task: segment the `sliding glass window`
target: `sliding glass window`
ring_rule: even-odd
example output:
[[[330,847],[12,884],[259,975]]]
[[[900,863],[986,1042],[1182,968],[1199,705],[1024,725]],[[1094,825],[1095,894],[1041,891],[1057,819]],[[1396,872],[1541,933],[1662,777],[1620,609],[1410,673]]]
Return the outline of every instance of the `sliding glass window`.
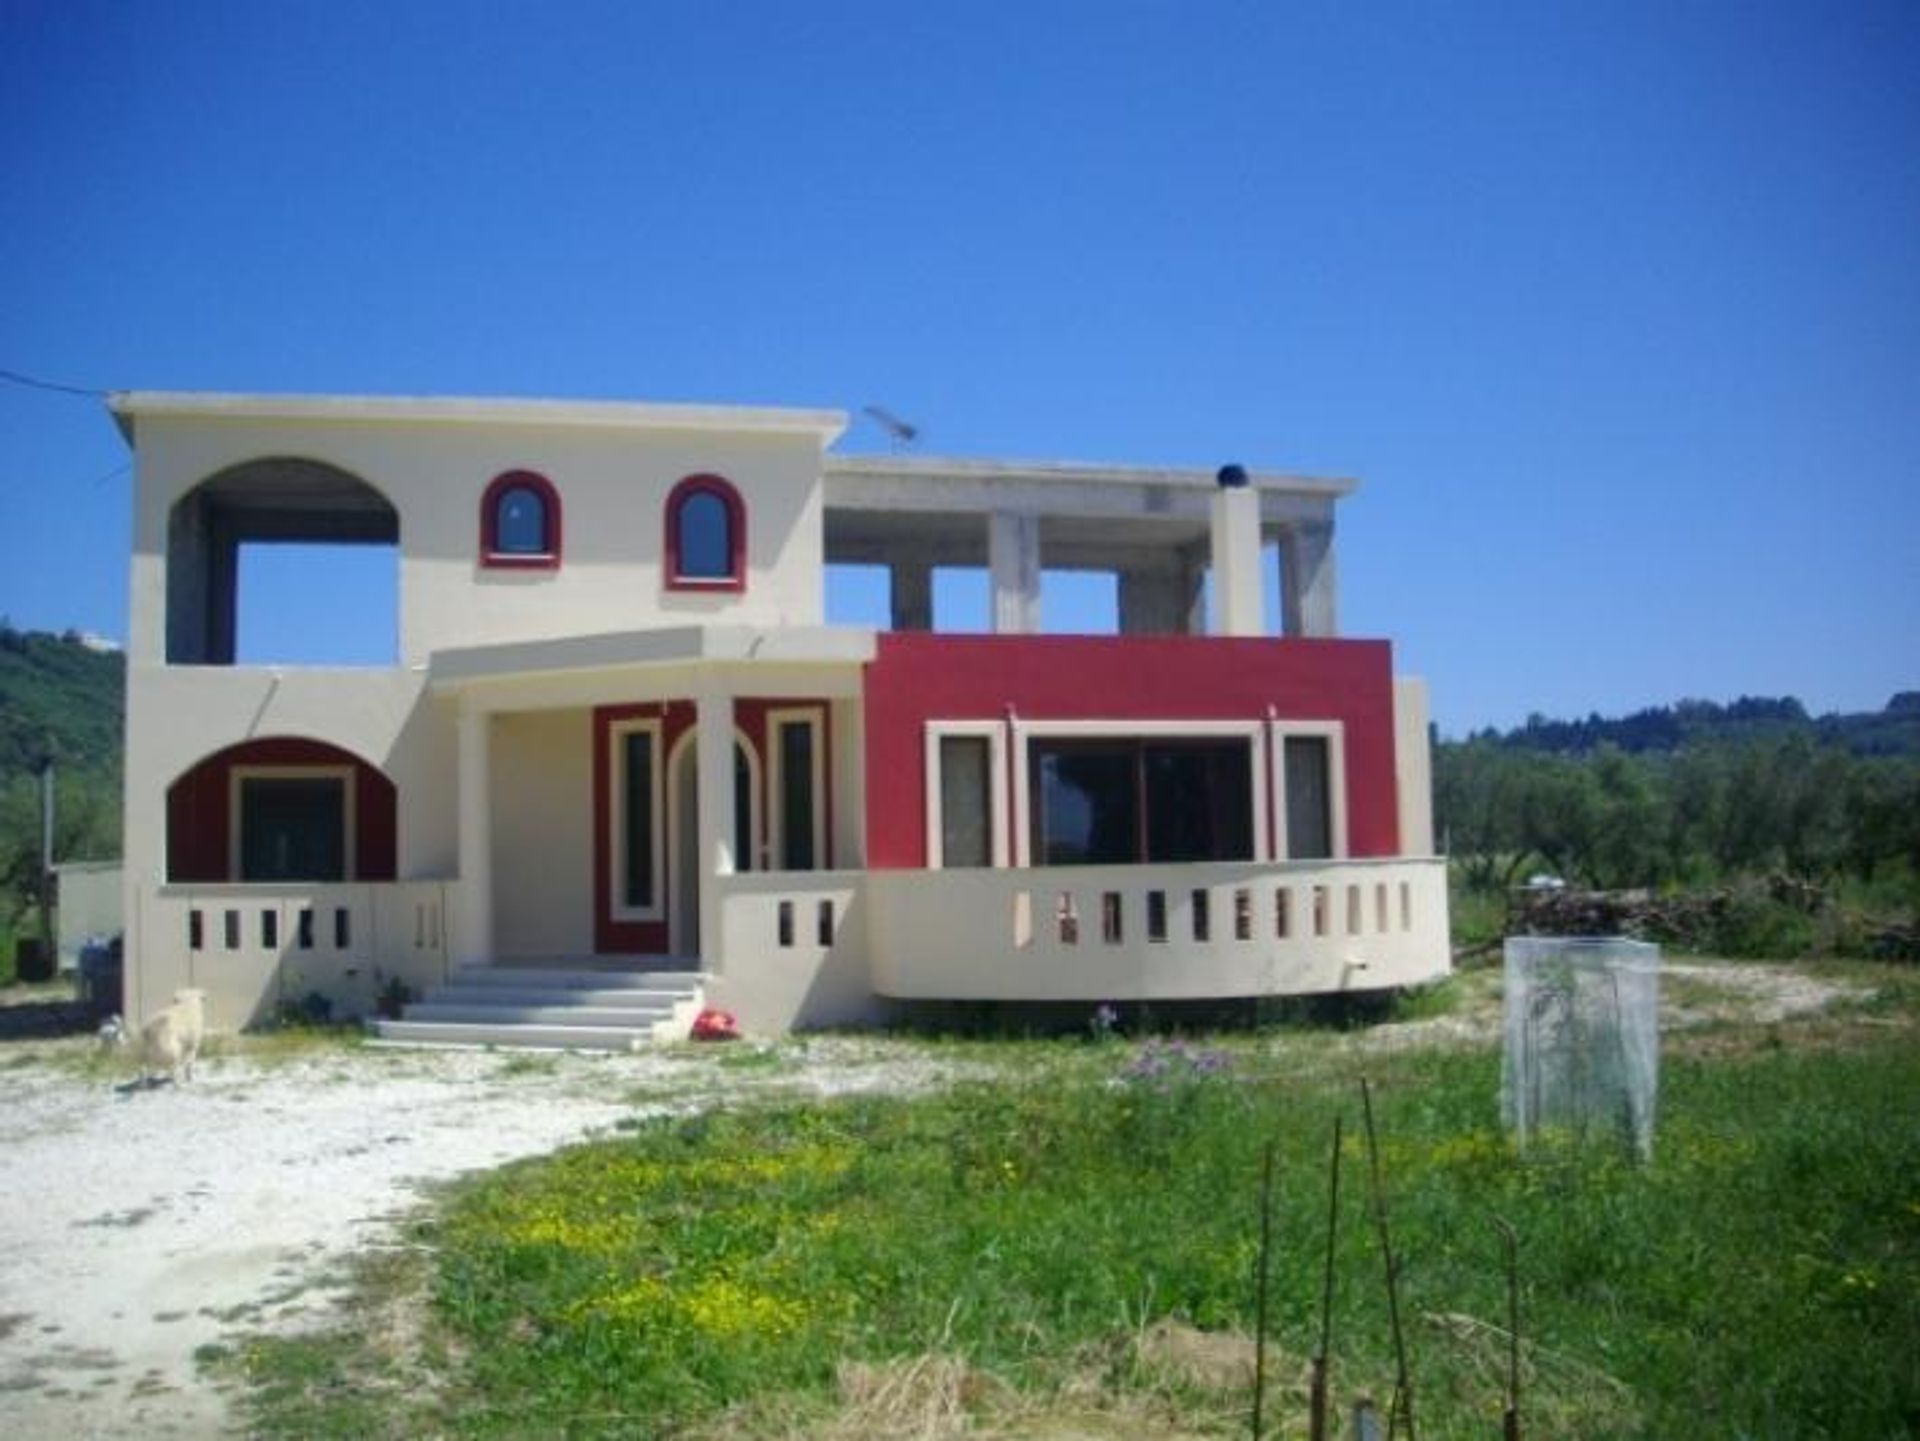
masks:
[[[1253,807],[1251,746],[1238,739],[1125,738],[1088,740],[1041,738],[1029,744],[1031,853],[1035,865],[1117,864],[1247,860],[1253,857]]]

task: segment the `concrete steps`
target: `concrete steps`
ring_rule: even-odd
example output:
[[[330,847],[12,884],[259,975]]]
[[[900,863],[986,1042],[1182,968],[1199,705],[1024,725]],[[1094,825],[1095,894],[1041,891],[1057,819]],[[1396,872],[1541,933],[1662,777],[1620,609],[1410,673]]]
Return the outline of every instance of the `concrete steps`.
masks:
[[[605,964],[520,963],[509,966],[467,967],[405,1008],[400,1019],[375,1022],[371,1044],[379,1046],[486,1047],[627,1051],[658,1041],[685,1038],[701,1004],[703,976],[695,970],[614,968]]]

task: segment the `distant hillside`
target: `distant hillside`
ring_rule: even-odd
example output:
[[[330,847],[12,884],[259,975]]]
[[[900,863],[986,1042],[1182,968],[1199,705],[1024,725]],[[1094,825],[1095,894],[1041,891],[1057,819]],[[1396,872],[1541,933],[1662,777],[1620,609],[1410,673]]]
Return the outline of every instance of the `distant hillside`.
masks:
[[[1593,714],[1582,720],[1553,720],[1536,714],[1520,727],[1501,733],[1490,728],[1470,738],[1514,748],[1564,754],[1583,754],[1607,744],[1631,754],[1674,751],[1693,744],[1778,740],[1794,734],[1841,747],[1857,755],[1920,757],[1920,690],[1897,693],[1882,711],[1810,716],[1801,702],[1793,697],[1743,697],[1725,705],[1703,700],[1683,700],[1672,705],[1647,708],[1616,719]]]
[[[93,649],[72,632],[64,636],[18,630],[0,621],[0,779],[35,772],[49,752],[59,768],[118,775],[123,737],[125,666],[122,653]]]
[[[71,632],[64,636],[20,631],[0,620],[0,980],[12,973],[12,934],[29,916],[40,884],[41,786],[36,777],[43,760],[50,756],[56,767],[54,860],[112,859],[120,853],[122,748],[125,660],[119,652],[96,649]]]

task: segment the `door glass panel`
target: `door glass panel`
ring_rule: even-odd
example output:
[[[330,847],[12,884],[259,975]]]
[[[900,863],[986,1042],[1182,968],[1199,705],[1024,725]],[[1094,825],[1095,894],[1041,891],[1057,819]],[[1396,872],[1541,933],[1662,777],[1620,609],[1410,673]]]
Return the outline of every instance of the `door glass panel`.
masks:
[[[260,777],[241,780],[241,879],[245,881],[340,881],[345,879],[346,832],[344,782],[338,777]]]
[[[1125,864],[1139,860],[1139,792],[1135,745],[1075,742],[1039,744],[1033,750],[1031,788],[1037,802],[1034,808],[1032,847],[1038,865]]]
[[[626,908],[650,909],[656,904],[654,735],[650,730],[627,731],[621,737],[622,869],[622,900]]]
[[[1147,820],[1147,860],[1151,863],[1251,860],[1251,753],[1246,742],[1168,742],[1148,742],[1142,757]]]
[[[752,845],[753,831],[752,827],[753,779],[751,764],[744,748],[736,741],[735,748],[734,802],[734,844],[735,864],[737,872],[748,872],[755,869]]]
[[[1284,773],[1288,855],[1294,859],[1330,858],[1332,854],[1329,761],[1329,748],[1327,738],[1291,736],[1284,739]]]
[[[815,870],[814,726],[810,721],[783,722],[779,727],[778,742],[780,759],[782,868],[791,871]]]
[[[943,736],[939,743],[941,818],[941,853],[938,863],[949,868],[988,866],[991,862],[990,744],[985,736]]]

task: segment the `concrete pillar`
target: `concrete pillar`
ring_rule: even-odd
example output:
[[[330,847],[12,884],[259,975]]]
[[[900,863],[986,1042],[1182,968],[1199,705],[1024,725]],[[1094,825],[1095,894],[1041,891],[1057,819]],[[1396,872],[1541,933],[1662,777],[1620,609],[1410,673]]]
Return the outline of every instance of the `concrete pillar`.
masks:
[[[1281,589],[1283,632],[1288,636],[1331,637],[1337,635],[1337,577],[1333,544],[1333,525],[1331,520],[1311,522],[1290,526],[1281,534]]]
[[[1122,634],[1180,634],[1192,629],[1191,613],[1200,589],[1200,578],[1197,568],[1182,564],[1174,566],[1132,567],[1118,571],[1118,597],[1119,627]]]
[[[1261,561],[1259,495],[1245,485],[1217,487],[1211,501],[1210,555],[1212,567],[1214,634],[1226,636],[1259,636],[1264,630]]]
[[[890,591],[891,625],[895,631],[932,631],[934,627],[930,564],[917,561],[895,561],[890,564]]]
[[[1192,635],[1204,635],[1208,632],[1206,576],[1206,564],[1204,556],[1197,551],[1186,556],[1181,572],[1183,592],[1186,598],[1184,633]]]
[[[992,628],[996,634],[1036,634],[1040,626],[1040,556],[1038,516],[996,512],[990,516],[989,553]]]
[[[455,953],[466,963],[487,963],[493,959],[490,715],[465,701],[459,711],[457,744],[459,891]]]
[[[736,868],[733,833],[735,745],[732,697],[714,685],[701,688],[696,699],[696,791],[698,818],[699,939],[701,969],[716,972],[721,969],[721,903],[715,878],[733,875]]]

